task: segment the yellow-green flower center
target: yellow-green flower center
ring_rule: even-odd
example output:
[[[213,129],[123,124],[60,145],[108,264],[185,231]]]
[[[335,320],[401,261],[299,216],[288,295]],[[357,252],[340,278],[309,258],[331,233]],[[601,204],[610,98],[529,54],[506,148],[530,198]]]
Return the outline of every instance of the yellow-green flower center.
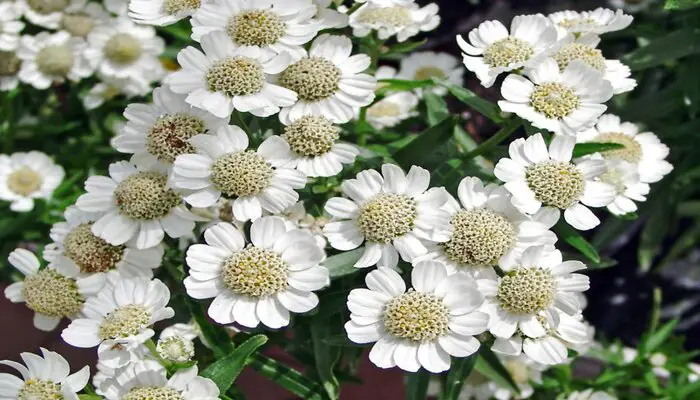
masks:
[[[126,33],[118,33],[111,37],[106,43],[104,47],[104,52],[105,56],[109,61],[121,65],[127,65],[132,63],[139,59],[144,51],[139,39],[130,34]]]
[[[600,181],[608,184],[613,186],[618,194],[623,194],[626,190],[626,185],[622,173],[616,168],[609,168],[606,172],[599,177]]]
[[[548,161],[530,166],[526,171],[526,180],[529,187],[535,194],[536,199],[545,205],[565,209],[574,204],[582,196],[585,186],[585,180],[581,171],[574,164],[554,161]]]
[[[29,196],[40,189],[43,179],[39,173],[27,167],[21,167],[9,175],[7,181],[7,185],[10,191],[11,191],[22,196]]]
[[[450,241],[442,244],[445,253],[448,258],[456,263],[468,266],[490,266],[497,265],[501,257],[514,247],[516,235],[514,226],[504,216],[489,209],[481,208],[470,210],[461,210],[453,216],[450,222],[453,228],[453,234]]]
[[[270,186],[274,172],[273,168],[262,156],[251,150],[225,154],[216,159],[212,167],[211,180],[215,187],[220,190],[228,197],[238,197],[255,195],[259,193],[264,189]]]
[[[206,128],[205,122],[201,118],[184,113],[175,113],[173,114],[167,114],[159,117],[147,135],[147,151],[162,161],[168,163],[173,163],[175,159],[178,155],[196,153],[195,149],[188,140],[194,136],[205,132]]]
[[[74,62],[73,54],[71,48],[65,45],[49,45],[39,50],[35,59],[38,70],[47,75],[56,76],[65,76],[69,73],[73,66]]]
[[[427,66],[420,68],[415,72],[414,79],[417,80],[427,80],[432,78],[436,78],[441,79],[446,77],[447,75],[444,70],[438,67],[430,66]]]
[[[53,269],[46,268],[26,277],[23,286],[23,293],[27,307],[40,314],[58,318],[71,317],[77,314],[82,306],[84,300],[79,292],[75,280],[62,275]]]
[[[229,97],[251,95],[259,92],[263,89],[265,82],[265,75],[260,64],[255,60],[247,57],[237,56],[238,57],[228,58],[217,62],[207,71],[206,78],[210,91],[220,92]]]
[[[506,37],[495,42],[486,48],[483,54],[484,62],[492,68],[499,67],[507,67],[513,64],[527,62],[534,54],[534,49],[528,42],[514,37]]]
[[[118,308],[107,314],[100,325],[98,335],[103,340],[109,340],[128,337],[138,334],[148,327],[150,323],[151,314],[145,307],[140,305],[130,304]]]
[[[120,400],[185,400],[180,393],[174,389],[167,387],[134,387],[129,392],[122,396]]]
[[[199,9],[200,5],[200,0],[166,0],[164,3],[164,10],[166,14],[171,15],[177,15],[186,12],[191,12]]]
[[[566,86],[559,83],[549,82],[536,86],[530,97],[530,101],[531,105],[536,112],[544,114],[547,118],[554,119],[560,119],[569,115],[579,107],[580,100],[574,91]]]
[[[171,362],[178,363],[183,363],[191,360],[195,354],[195,350],[192,341],[180,336],[171,336],[159,340],[156,349],[160,357]]]
[[[232,17],[228,23],[227,28],[227,32],[230,38],[237,44],[242,45],[266,47],[275,43],[286,34],[287,26],[283,19],[276,13],[270,10],[247,10],[239,13]]]
[[[17,400],[63,400],[64,398],[62,391],[61,385],[47,380],[40,380],[35,378],[31,378],[25,382],[23,387],[19,391],[17,395]]]
[[[88,35],[96,25],[96,21],[94,17],[86,13],[80,12],[74,12],[76,13],[63,14],[61,21],[61,27],[75,37],[79,37],[86,38]]]
[[[584,44],[576,43],[570,43],[561,48],[554,56],[555,59],[561,71],[563,71],[569,64],[572,60],[579,60],[583,62],[588,66],[600,72],[604,72],[606,70],[605,59],[602,54],[601,50],[592,47]]]
[[[556,293],[556,282],[550,271],[539,267],[519,267],[507,273],[501,280],[496,296],[502,308],[510,313],[532,315],[544,310],[552,304]]]
[[[272,251],[252,246],[248,246],[240,252],[236,253],[226,260],[222,268],[222,279],[226,287],[238,294],[259,298],[271,295],[285,290],[288,285],[288,265],[278,254]]]
[[[449,310],[442,300],[431,294],[417,292],[412,289],[407,292],[391,300],[385,307],[383,318],[384,326],[388,333],[395,337],[421,343],[433,341],[447,332],[449,321]]]
[[[410,9],[399,6],[395,6],[391,7],[380,7],[376,8],[372,7],[363,10],[357,18],[358,22],[371,25],[375,25],[393,27],[401,27],[409,25],[413,22],[413,17]]]
[[[0,77],[9,76],[14,76],[19,70],[21,66],[21,59],[18,58],[14,52],[10,51],[0,51]]]
[[[417,215],[417,207],[415,201],[411,198],[404,195],[389,193],[377,195],[365,203],[360,209],[357,219],[358,227],[368,241],[380,243],[389,243],[393,240],[409,232],[414,228]]]
[[[640,161],[642,156],[642,148],[640,143],[635,140],[633,136],[627,135],[617,132],[609,132],[598,135],[594,141],[606,143],[616,143],[624,146],[623,148],[605,151],[601,153],[605,158],[623,160],[632,163],[636,163]]]
[[[330,61],[324,58],[318,57],[308,57],[302,59],[288,67],[280,76],[279,82],[283,86],[296,92],[300,100],[310,102],[319,101],[330,97],[338,91],[341,75],[340,69]]]
[[[45,15],[53,13],[62,11],[69,6],[69,0],[27,0],[28,6],[35,12],[39,14]]]
[[[65,250],[65,256],[72,260],[80,269],[81,273],[91,273],[106,272],[114,268],[123,257],[125,246],[114,246],[108,243],[103,239],[93,234],[91,229],[92,223],[87,223],[76,226],[66,236],[63,243]]]
[[[326,118],[321,116],[304,116],[286,127],[282,136],[289,144],[291,149],[296,153],[304,156],[311,157],[319,156],[328,152],[339,138],[340,134],[340,128],[336,126]]]
[[[578,17],[580,18],[565,19],[559,22],[558,25],[568,30],[576,31],[585,29],[591,27],[597,26],[599,25],[597,21],[591,18],[584,18]]]
[[[401,109],[399,105],[395,103],[391,102],[384,101],[380,101],[367,108],[367,116],[372,118],[394,117],[401,114]]]
[[[151,220],[160,218],[166,216],[170,211],[181,203],[181,197],[171,189],[166,188],[167,180],[167,175],[156,172],[139,172],[129,176],[120,183],[115,190],[115,196],[118,207],[121,213],[133,219],[142,220]]]

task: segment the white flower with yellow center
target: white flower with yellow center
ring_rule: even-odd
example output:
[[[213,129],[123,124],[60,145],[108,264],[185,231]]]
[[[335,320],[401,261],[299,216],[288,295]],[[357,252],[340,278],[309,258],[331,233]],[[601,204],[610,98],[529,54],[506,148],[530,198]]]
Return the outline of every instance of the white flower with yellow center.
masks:
[[[17,51],[17,56],[22,59],[22,66],[18,75],[20,81],[31,85],[38,89],[46,89],[54,83],[63,83],[66,79],[75,82],[92,75],[93,70],[88,61],[83,55],[86,46],[84,39],[71,37],[70,33],[62,31],[54,33],[42,32],[35,36],[23,36]]]
[[[359,37],[366,36],[375,30],[379,39],[385,40],[395,35],[398,42],[402,42],[420,33],[434,30],[440,24],[439,7],[435,2],[422,7],[412,2],[378,2],[370,1],[363,5],[350,15],[349,24],[353,29],[353,35]]]
[[[343,170],[343,164],[352,164],[359,152],[356,146],[339,141],[341,128],[323,116],[305,115],[286,126],[281,137],[287,144],[292,156],[291,161],[285,166],[298,169],[309,177],[328,177],[337,175]],[[278,146],[281,142],[273,142]],[[284,148],[279,151],[289,151]]]
[[[185,363],[191,361],[195,355],[195,347],[193,341],[199,334],[195,326],[188,324],[178,323],[164,329],[161,333],[156,346],[156,350],[159,356],[163,359],[173,363]]]
[[[28,250],[18,248],[11,252],[8,258],[9,263],[25,276],[24,280],[12,284],[5,289],[4,294],[12,303],[24,303],[30,310],[34,311],[34,326],[43,331],[53,331],[63,318],[75,318],[80,315],[80,311],[86,299],[97,294],[104,285],[105,278],[99,276],[81,277],[78,268],[71,268],[64,265],[51,265],[40,270],[40,263],[36,256]]]
[[[406,120],[419,115],[417,108],[419,101],[418,96],[411,92],[399,92],[390,94],[366,108],[366,121],[373,127],[378,130],[393,127]]]
[[[330,7],[335,2],[332,0],[312,0],[312,1],[316,7],[315,19],[320,23],[320,29],[338,29],[347,27],[349,22],[349,17],[345,14]]]
[[[272,82],[272,75],[281,73],[292,61],[288,53],[277,54],[272,50],[255,46],[237,46],[221,31],[214,31],[202,37],[201,42],[203,53],[193,47],[188,47],[179,52],[178,61],[183,68],[167,77],[165,81],[175,93],[187,94],[186,101],[193,106],[203,109],[220,118],[228,118],[234,110],[250,113],[259,117],[266,117],[279,112],[281,107],[289,106],[297,102],[297,94]]]
[[[623,10],[619,9],[615,11],[604,8],[598,8],[592,11],[577,12],[569,10],[552,13],[547,17],[556,25],[561,37],[568,32],[573,33],[589,33],[600,34],[617,31],[627,28],[632,22],[634,18],[630,15],[624,14]]]
[[[491,273],[493,267],[498,265],[504,270],[508,270],[515,266],[516,262],[526,248],[537,245],[552,245],[557,241],[557,237],[550,229],[557,221],[559,215],[543,209],[532,216],[524,215],[511,204],[510,194],[502,187],[492,184],[485,186],[478,177],[466,177],[460,183],[458,189],[459,203],[451,195],[443,208],[450,214],[450,239],[446,242],[429,245],[427,254],[418,260],[433,259],[443,262],[451,273],[459,271],[468,273],[477,278],[483,273]]]
[[[444,188],[434,188],[429,190],[430,173],[421,167],[412,166],[407,175],[397,165],[384,164],[381,169],[381,174],[375,170],[366,170],[358,173],[356,178],[344,181],[341,185],[341,190],[348,198],[338,197],[332,198],[325,204],[325,211],[335,219],[324,226],[324,233],[333,248],[343,251],[353,250],[365,243],[364,252],[354,266],[360,268],[374,266],[396,268],[400,257],[410,263],[417,257],[427,253],[426,242],[446,242],[449,238],[449,214],[441,208],[447,200],[448,195]]]
[[[153,102],[149,104],[131,104],[124,110],[124,116],[127,120],[127,124],[112,140],[113,147],[118,151],[125,153],[132,153],[131,162],[139,166],[147,168],[158,166],[163,169],[169,168],[179,155],[196,153],[194,147],[189,140],[196,135],[218,131],[219,127],[227,125],[229,118],[218,118],[208,112],[192,106],[185,101],[186,96],[172,92],[166,85],[155,89],[153,93]]]
[[[457,36],[457,42],[463,52],[463,63],[470,71],[474,72],[485,87],[491,87],[501,73],[525,67],[533,67],[543,60],[547,53],[556,43],[557,35],[556,31],[549,21],[542,14],[517,16],[511,21],[510,34],[506,27],[498,21],[485,21],[471,31],[468,36],[469,44],[461,36]]]
[[[2,360],[0,364],[13,368],[21,375],[21,379],[14,375],[6,373],[0,373],[0,398],[10,400],[78,399],[78,394],[87,384],[90,377],[89,367],[85,366],[76,373],[70,374],[70,365],[61,355],[41,347],[42,356],[27,352],[19,353],[25,365],[14,361]]]
[[[576,134],[578,142],[592,142],[615,143],[623,145],[623,148],[607,151],[600,154],[607,160],[620,160],[632,163],[637,166],[640,181],[644,183],[654,183],[659,181],[666,175],[672,171],[673,166],[665,160],[669,154],[669,148],[659,140],[653,132],[641,132],[638,126],[629,122],[622,122],[619,117],[611,114],[601,116],[594,128]]]
[[[150,78],[146,75],[144,79],[135,80],[127,78],[110,78],[102,76],[99,78],[103,81],[92,86],[83,96],[82,100],[84,107],[88,110],[94,109],[99,107],[105,102],[113,99],[120,95],[126,97],[127,99],[135,97],[145,97],[152,91]]]
[[[279,84],[297,94],[298,100],[292,105],[284,107],[280,112],[280,120],[287,125],[306,115],[323,116],[335,123],[345,123],[354,117],[359,109],[373,102],[376,79],[372,76],[363,72],[370,66],[371,60],[366,54],[352,55],[352,42],[347,36],[323,34],[314,40],[308,53],[304,50],[302,56],[298,58],[281,73],[278,78]]]
[[[85,348],[98,347],[98,358],[110,368],[119,368],[142,357],[143,344],[156,334],[151,327],[154,323],[174,317],[174,310],[167,306],[170,299],[170,292],[167,286],[159,280],[151,280],[145,277],[135,277],[120,280],[101,291],[98,295],[87,300],[82,309],[83,317],[73,320],[69,326],[62,331],[62,339],[74,347]]]
[[[129,0],[129,11],[128,16],[138,23],[149,25],[164,26],[173,24],[192,15],[200,8],[201,0]]]
[[[531,215],[536,213],[543,207],[558,215],[560,210],[564,210],[564,216],[567,223],[578,230],[590,230],[601,222],[586,206],[595,207],[605,207],[614,200],[616,192],[614,187],[597,179],[606,172],[606,164],[603,160],[585,159],[572,163],[571,158],[576,139],[568,136],[554,136],[548,149],[541,134],[537,133],[529,138],[514,140],[509,147],[510,158],[501,158],[495,168],[494,172],[497,178],[505,182],[504,186],[512,195],[512,204],[521,211]]]
[[[179,156],[174,163],[171,184],[176,188],[187,191],[183,199],[194,207],[203,208],[215,205],[221,197],[233,200],[232,209],[233,217],[239,221],[256,220],[262,216],[263,210],[275,214],[283,211],[297,202],[299,195],[294,189],[302,189],[306,183],[306,174],[285,166],[291,159],[291,154],[288,144],[280,136],[272,136],[267,139],[255,150],[248,149],[249,141],[245,132],[236,126],[224,126],[217,131],[215,135],[199,135],[190,139],[198,154],[187,154]]]
[[[446,83],[461,86],[463,82],[464,71],[460,64],[458,59],[449,53],[439,53],[427,51],[425,52],[415,52],[402,59],[396,79],[411,80],[429,80],[433,78],[445,81]],[[416,92],[420,97],[424,91],[435,93],[441,96],[447,95],[447,88],[440,86],[427,89],[416,89]]]
[[[20,10],[14,2],[2,2],[0,5],[0,51],[12,51],[16,49],[19,43],[20,37],[19,33],[21,32],[25,25],[23,22],[19,21],[21,14]]]
[[[68,32],[74,37],[86,39],[90,32],[97,26],[109,23],[112,17],[105,9],[101,3],[95,2],[89,2],[85,0],[73,1],[71,5],[67,7],[64,11],[60,21],[60,30],[64,30]]]
[[[18,86],[19,80],[17,75],[21,68],[22,60],[17,56],[15,51],[8,51],[0,50],[0,91],[9,91],[14,89]]]
[[[501,88],[501,94],[506,99],[497,102],[503,112],[511,112],[531,122],[533,126],[551,131],[556,134],[573,135],[594,125],[607,108],[604,104],[613,96],[613,89],[610,83],[597,71],[589,67],[581,60],[571,61],[562,71],[554,58],[548,58],[531,69],[526,70],[525,76],[510,74],[504,81]]]
[[[615,197],[612,203],[607,206],[608,211],[615,215],[623,215],[635,212],[638,208],[635,202],[645,202],[650,191],[650,184],[641,182],[640,179],[637,165],[623,160],[607,160],[607,171],[598,178],[602,182],[612,185],[615,189]],[[591,158],[602,158],[602,155],[596,155]]]
[[[61,20],[66,10],[73,7],[78,7],[85,4],[85,0],[15,0],[16,7],[22,12],[24,18],[31,23],[40,27],[53,30],[60,29],[61,25]]]
[[[149,170],[139,170],[128,162],[122,161],[109,165],[109,176],[91,176],[85,183],[86,193],[77,198],[76,207],[85,212],[99,214],[91,228],[92,232],[110,244],[117,246],[128,243],[139,249],[146,249],[159,245],[167,232],[168,237],[177,238],[190,234],[195,226],[195,222],[203,219],[188,210],[179,194],[167,185],[168,177],[164,172]]]
[[[489,316],[477,310],[485,300],[473,279],[465,274],[448,275],[447,270],[443,264],[435,261],[424,261],[416,265],[411,272],[411,283],[413,287],[407,291],[404,281],[398,273],[388,268],[382,268],[370,272],[365,279],[368,289],[355,289],[350,292],[347,304],[351,313],[350,320],[345,326],[349,339],[356,343],[375,343],[369,355],[370,360],[380,368],[390,368],[396,366],[407,371],[416,372],[421,367],[435,374],[449,369],[452,357],[466,357],[476,352],[481,345],[474,336],[485,332]]]
[[[290,313],[305,313],[316,307],[319,299],[314,292],[330,284],[328,269],[320,265],[325,259],[325,253],[310,232],[297,229],[288,229],[283,218],[270,216],[253,221],[250,232],[250,243],[246,244],[244,236],[230,223],[221,223],[209,228],[205,233],[206,244],[195,244],[188,249],[186,261],[190,268],[189,275],[184,281],[188,295],[197,299],[215,298],[208,309],[209,316],[220,324],[236,323],[253,329],[261,323],[270,328],[276,329],[289,325]]]
[[[325,248],[327,243],[325,236],[323,234],[323,228],[330,220],[327,215],[315,216],[309,213],[308,214],[303,201],[298,201],[296,204],[288,208],[278,215],[283,218],[289,229],[295,228],[311,232],[320,248]]]
[[[605,392],[601,391],[594,391],[594,389],[588,389],[588,390],[570,393],[566,400],[617,400],[617,397],[611,395]]]
[[[36,151],[20,152],[9,155],[0,154],[0,200],[11,202],[10,209],[16,212],[26,212],[34,209],[34,199],[49,199],[54,191],[60,184],[64,178],[65,172],[61,166],[54,163],[46,154]]]

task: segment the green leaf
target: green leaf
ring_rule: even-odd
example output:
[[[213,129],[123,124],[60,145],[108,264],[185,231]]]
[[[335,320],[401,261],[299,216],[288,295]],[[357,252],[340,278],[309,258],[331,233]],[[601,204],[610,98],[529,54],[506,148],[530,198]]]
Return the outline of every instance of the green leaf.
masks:
[[[360,248],[335,255],[327,258],[323,264],[328,269],[331,278],[336,278],[356,273],[360,270],[354,267],[354,265],[360,258],[364,252],[364,247],[360,247]]]
[[[482,347],[479,352],[479,355],[476,361],[475,370],[501,387],[509,390],[515,394],[519,394],[520,390],[510,374],[490,348]]]
[[[472,371],[476,363],[478,356],[478,352],[468,357],[462,358],[452,358],[451,366],[448,373],[444,389],[440,398],[442,400],[458,400],[462,388],[467,378]]]
[[[665,64],[667,62],[675,60],[693,54],[700,53],[700,29],[694,28],[685,28],[670,33],[652,41],[646,46],[640,48],[628,54],[623,58],[623,62],[629,66],[633,71],[637,71]]]
[[[579,143],[575,145],[573,152],[573,157],[575,158],[580,157],[591,154],[624,148],[624,145],[617,143],[591,142],[585,143]]]
[[[462,157],[465,159],[472,159],[489,151],[507,138],[522,124],[522,120],[518,118],[512,118],[507,121],[501,129],[488,139],[483,142],[475,149],[467,153]]]
[[[222,393],[225,393],[233,383],[245,366],[249,363],[248,358],[259,348],[266,343],[268,339],[265,335],[259,334],[250,338],[237,347],[231,354],[213,363],[201,372],[201,376],[211,379],[217,386]]]
[[[475,93],[465,88],[436,79],[433,79],[435,83],[445,87],[449,90],[451,94],[459,100],[496,123],[500,123],[505,119],[501,114],[499,107],[495,104],[482,98]]]
[[[427,38],[419,41],[407,41],[393,45],[391,47],[387,54],[409,53],[415,50],[427,42]]]
[[[393,158],[402,166],[406,168],[412,165],[425,165],[426,157],[431,153],[439,146],[443,146],[450,138],[453,134],[456,123],[456,117],[449,116],[436,125],[425,130],[407,145],[395,152]]]
[[[224,357],[231,353],[234,347],[226,330],[222,327],[211,323],[206,315],[203,304],[189,299],[188,304],[193,318],[199,327],[205,339],[212,347],[215,357],[220,358]]]
[[[262,375],[275,382],[300,398],[307,400],[323,400],[322,396],[319,394],[321,389],[319,384],[309,380],[298,371],[282,364],[275,360],[258,353],[254,353],[250,365]]]
[[[428,123],[431,127],[436,125],[448,116],[449,116],[449,110],[447,105],[443,97],[431,92],[426,92],[424,95],[424,101],[426,105]]]
[[[329,399],[333,400],[338,399],[340,389],[339,382],[334,373],[334,368],[340,357],[341,353],[339,347],[333,347],[323,342],[323,338],[328,337],[332,332],[331,330],[332,326],[324,319],[315,318],[310,327],[313,346],[313,352],[315,359],[316,372],[321,380],[321,383]]]
[[[665,238],[670,229],[671,223],[673,219],[674,208],[671,204],[671,201],[668,190],[668,185],[666,185],[667,192],[658,191],[656,196],[652,199],[654,208],[647,210],[647,219],[646,224],[640,236],[640,242],[638,250],[638,259],[639,265],[642,270],[647,271],[651,268],[654,260],[661,250]]]
[[[564,222],[560,221],[555,227],[555,231],[560,238],[579,251],[590,260],[597,264],[601,262],[601,258],[594,246],[589,243],[577,230]]]
[[[89,394],[81,394],[78,396],[80,400],[102,400],[103,398],[102,396]]]
[[[414,80],[388,79],[378,79],[379,87],[378,93],[382,94],[392,91],[410,91],[415,89],[422,88],[435,85],[432,80],[422,80],[418,81]]]
[[[426,399],[431,375],[428,371],[422,369],[414,373],[405,373],[406,380],[405,389],[405,400],[422,400]]]
[[[680,320],[674,319],[665,324],[655,332],[651,333],[648,337],[644,342],[643,349],[645,354],[649,354],[652,353],[660,346],[670,337],[679,321]]]
[[[700,6],[700,0],[666,0],[664,7],[664,9],[669,10],[682,10]]]

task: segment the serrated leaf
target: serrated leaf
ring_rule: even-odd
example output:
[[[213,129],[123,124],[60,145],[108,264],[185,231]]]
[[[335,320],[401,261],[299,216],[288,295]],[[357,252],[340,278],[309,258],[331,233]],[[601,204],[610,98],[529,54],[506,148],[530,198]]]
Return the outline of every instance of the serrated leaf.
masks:
[[[475,370],[495,383],[502,388],[506,388],[516,395],[520,393],[520,389],[508,371],[493,352],[488,347],[482,347],[479,352],[479,355],[476,361]]]
[[[360,248],[342,253],[329,257],[324,261],[323,265],[329,270],[329,274],[331,278],[336,278],[356,273],[360,270],[354,267],[354,265],[360,258],[364,252],[364,247],[360,247]]]
[[[475,93],[468,89],[439,80],[435,78],[435,83],[445,87],[449,90],[449,92],[459,100],[496,123],[501,123],[504,119],[497,105],[489,101],[482,98]]]
[[[222,393],[225,393],[233,383],[243,369],[248,363],[248,358],[259,348],[266,343],[268,339],[265,335],[259,334],[250,338],[237,347],[231,354],[213,363],[201,372],[201,376],[211,379],[217,386]]]
[[[426,400],[431,374],[427,370],[422,369],[414,373],[405,372],[405,378],[406,382],[405,387],[405,400]]]
[[[601,262],[601,258],[594,246],[589,243],[578,231],[569,225],[561,221],[555,226],[555,231],[560,238],[583,254],[587,258],[597,264]]]
[[[579,143],[575,145],[573,152],[573,157],[576,158],[591,154],[624,148],[624,145],[617,143],[588,142],[586,143]]]
[[[425,165],[425,161],[427,156],[440,146],[444,146],[453,134],[456,123],[456,118],[451,116],[446,118],[436,125],[427,129],[420,134],[408,144],[394,153],[393,157],[401,167],[407,168],[413,165]]]
[[[628,54],[623,58],[623,62],[629,66],[634,71],[641,70],[661,65],[667,62],[672,61],[693,54],[700,53],[700,29],[694,28],[685,28],[670,33],[657,39],[652,40],[649,44],[634,51]]]

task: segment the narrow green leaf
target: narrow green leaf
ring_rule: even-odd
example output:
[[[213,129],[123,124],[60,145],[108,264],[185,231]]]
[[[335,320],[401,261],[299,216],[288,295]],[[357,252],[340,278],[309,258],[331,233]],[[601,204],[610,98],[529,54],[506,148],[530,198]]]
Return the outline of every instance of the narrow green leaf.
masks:
[[[586,143],[579,143],[575,145],[573,152],[573,157],[575,158],[580,157],[591,154],[624,148],[624,145],[617,143],[588,142]]]
[[[468,357],[462,358],[452,358],[451,366],[447,376],[445,386],[440,399],[443,400],[458,400],[462,388],[467,378],[472,371],[476,363],[478,356],[478,352]]]
[[[405,381],[406,379],[405,390],[406,400],[425,400],[426,398],[431,375],[428,371],[422,369],[414,373],[405,373]]]
[[[307,400],[324,400],[320,393],[321,388],[319,384],[309,380],[298,371],[282,364],[275,360],[258,353],[254,353],[250,365],[262,375],[275,382],[300,398]]]
[[[623,62],[629,66],[634,71],[641,70],[661,65],[669,61],[672,61],[696,53],[700,53],[700,29],[694,28],[685,28],[670,33],[652,41],[646,46],[640,48],[628,54],[623,58]]]
[[[208,319],[206,315],[204,304],[189,299],[188,304],[193,318],[199,327],[205,339],[212,347],[215,357],[220,358],[225,357],[233,351],[233,345],[228,334],[224,328],[220,326],[212,324]]]
[[[390,51],[386,54],[409,53],[415,50],[427,42],[427,38],[419,41],[404,41],[406,42],[396,44],[391,46]]]
[[[700,6],[700,0],[666,0],[664,7],[667,10],[683,10],[691,8]]]
[[[692,398],[691,395],[695,394],[700,393],[700,379],[683,387],[677,390],[676,395],[673,399],[688,399]]]
[[[226,392],[244,368],[250,362],[248,359],[256,350],[266,343],[268,339],[265,335],[259,334],[250,338],[237,347],[231,354],[213,363],[201,372],[201,376],[211,379],[217,386],[222,393]]]
[[[452,95],[462,102],[468,105],[476,111],[482,114],[494,122],[499,123],[503,122],[504,118],[501,114],[499,107],[495,104],[482,98],[475,93],[465,88],[436,79],[433,79],[435,83],[445,87],[449,90]]]
[[[507,121],[501,129],[488,139],[483,142],[476,148],[463,156],[464,159],[472,159],[489,151],[507,138],[520,127],[523,121],[518,118],[512,118]]]
[[[412,165],[424,165],[427,156],[434,151],[437,147],[445,144],[453,134],[456,121],[456,117],[449,116],[436,125],[424,131],[408,144],[394,153],[393,158],[402,166],[406,168]]]
[[[80,400],[102,400],[103,398],[102,396],[89,394],[81,394],[78,396]]]
[[[316,370],[321,381],[321,383],[329,399],[334,400],[338,399],[340,389],[339,382],[334,373],[334,368],[341,355],[339,347],[333,347],[323,342],[323,338],[328,337],[332,332],[327,320],[323,319],[315,318],[310,327],[314,353]]]
[[[335,255],[327,258],[323,264],[328,269],[331,278],[336,278],[356,273],[360,270],[354,267],[354,265],[360,258],[364,252],[364,247],[360,247],[360,248]]]
[[[670,337],[679,321],[680,320],[674,319],[665,324],[660,328],[656,331],[650,334],[644,343],[643,347],[645,354],[651,354]]]
[[[430,127],[437,125],[441,121],[446,118],[449,114],[449,110],[444,98],[434,93],[430,92],[426,92],[423,99],[426,105],[428,123]]]
[[[482,347],[479,352],[479,355],[476,361],[475,370],[501,387],[509,390],[515,394],[519,394],[520,390],[517,384],[513,379],[509,372],[497,357],[491,350],[490,348]]]
[[[379,93],[384,93],[392,91],[410,91],[415,89],[422,88],[435,85],[432,80],[419,80],[421,81],[413,80],[389,79],[379,79],[378,82],[380,86]]]
[[[569,225],[562,221],[560,221],[555,227],[555,231],[560,238],[573,247],[581,252],[582,254],[595,263],[601,263],[601,258],[594,246],[589,243],[579,232]]]
[[[657,191],[657,197],[653,199],[654,208],[647,211],[647,219],[646,224],[640,236],[640,242],[638,250],[638,261],[641,269],[647,271],[652,267],[654,260],[661,250],[664,239],[669,231],[673,218],[674,209],[671,205],[668,193]]]

